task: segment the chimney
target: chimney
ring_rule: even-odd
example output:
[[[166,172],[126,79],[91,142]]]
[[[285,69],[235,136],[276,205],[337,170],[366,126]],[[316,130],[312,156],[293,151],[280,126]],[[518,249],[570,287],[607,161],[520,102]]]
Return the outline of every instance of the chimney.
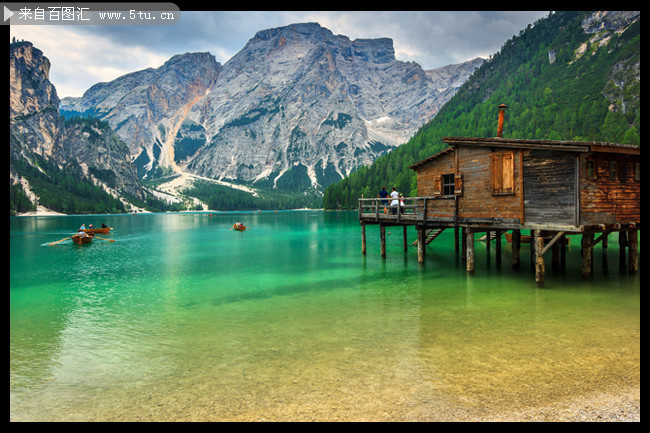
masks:
[[[500,104],[502,105],[499,105],[499,113],[498,124],[497,137],[500,138],[502,137],[503,127],[505,109],[508,107],[504,104]]]

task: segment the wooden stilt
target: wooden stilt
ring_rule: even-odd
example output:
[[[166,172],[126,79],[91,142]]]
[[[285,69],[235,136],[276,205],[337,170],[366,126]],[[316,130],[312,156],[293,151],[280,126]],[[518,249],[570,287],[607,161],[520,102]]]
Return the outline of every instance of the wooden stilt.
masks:
[[[627,231],[619,231],[619,272],[625,272],[626,257],[627,235]]]
[[[603,245],[603,249],[600,262],[600,265],[602,269],[603,273],[603,275],[607,275],[609,272],[609,263],[607,257],[607,249]],[[600,242],[607,242],[607,234],[605,234],[603,240]]]
[[[467,272],[473,273],[475,264],[474,263],[474,232],[469,227],[466,231],[466,266]]]
[[[361,223],[361,234],[362,250],[362,254],[366,254],[366,230],[365,223]]]
[[[490,238],[491,236],[491,232],[490,230],[486,230],[485,234],[486,242],[486,263],[488,267],[491,266],[491,242]]]
[[[536,235],[536,231],[532,230],[530,230],[531,241],[530,256],[530,263],[533,267],[535,264],[535,250],[534,246],[535,246]]]
[[[512,231],[512,267],[516,269],[519,268],[520,256],[520,245],[521,233],[518,229]]]
[[[380,245],[381,257],[386,257],[386,245],[385,230],[385,226],[382,224],[380,224]]]
[[[628,241],[629,261],[629,265],[628,269],[630,273],[636,273],[638,270],[638,231],[635,229],[628,232]]]
[[[424,227],[417,227],[417,237],[418,259],[418,263],[424,263],[425,254],[426,250],[426,242],[425,244],[426,231]]]
[[[403,227],[403,250],[406,251],[407,251],[407,227],[405,224]]]
[[[585,233],[582,237],[582,274],[583,278],[587,279],[591,277],[592,264],[593,260],[593,241],[594,237],[593,233]]]
[[[563,235],[552,247],[552,268],[555,269],[559,268],[560,258],[560,249],[563,237]]]
[[[496,260],[497,266],[501,266],[501,254],[502,242],[501,244],[502,231],[497,230],[496,233]]]
[[[454,228],[454,241],[455,253],[458,254],[459,250],[459,238],[458,240],[459,234],[459,228],[460,227],[456,226]]]
[[[535,230],[534,244],[530,247],[534,247],[535,255],[535,276],[536,282],[538,287],[544,287],[545,269],[545,265],[543,256],[544,244],[544,238],[540,230]]]
[[[463,227],[462,226],[461,233],[461,257],[464,262],[466,260],[467,244],[467,228]]]

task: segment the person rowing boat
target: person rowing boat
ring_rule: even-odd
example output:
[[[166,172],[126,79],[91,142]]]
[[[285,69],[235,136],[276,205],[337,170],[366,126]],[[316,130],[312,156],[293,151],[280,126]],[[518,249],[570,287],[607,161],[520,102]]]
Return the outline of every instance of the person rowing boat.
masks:
[[[84,230],[80,229],[77,234],[71,237],[74,243],[81,245],[82,244],[90,243],[92,240],[94,236],[94,234],[87,234]]]

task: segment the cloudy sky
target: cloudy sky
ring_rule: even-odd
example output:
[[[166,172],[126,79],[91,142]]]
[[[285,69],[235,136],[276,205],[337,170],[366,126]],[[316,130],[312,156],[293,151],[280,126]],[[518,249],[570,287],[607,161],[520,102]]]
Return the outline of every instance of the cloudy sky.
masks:
[[[42,50],[51,63],[50,79],[56,87],[59,97],[82,95],[84,91],[97,82],[109,81],[127,73],[151,67],[159,67],[173,55],[188,52],[211,52],[222,65],[244,47],[257,31],[302,22],[317,22],[334,33],[347,36],[351,39],[389,37],[393,40],[397,60],[418,62],[424,69],[432,69],[472,59],[478,56],[486,58],[500,49],[504,42],[538,19],[549,15],[547,11],[190,11],[181,10],[181,17],[175,24],[168,26],[154,25],[120,26],[79,25],[61,26],[11,25],[10,36],[29,41]]]

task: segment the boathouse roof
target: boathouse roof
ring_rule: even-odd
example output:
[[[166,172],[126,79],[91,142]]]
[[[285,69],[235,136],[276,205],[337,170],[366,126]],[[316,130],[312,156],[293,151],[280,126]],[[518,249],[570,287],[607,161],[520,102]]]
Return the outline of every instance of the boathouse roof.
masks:
[[[449,147],[434,155],[412,165],[408,168],[415,170],[432,161],[450,152],[457,146],[467,146],[490,147],[546,150],[574,152],[581,153],[598,152],[613,153],[640,154],[640,147],[634,145],[617,143],[601,142],[535,140],[501,138],[457,137],[443,137],[442,139]]]

